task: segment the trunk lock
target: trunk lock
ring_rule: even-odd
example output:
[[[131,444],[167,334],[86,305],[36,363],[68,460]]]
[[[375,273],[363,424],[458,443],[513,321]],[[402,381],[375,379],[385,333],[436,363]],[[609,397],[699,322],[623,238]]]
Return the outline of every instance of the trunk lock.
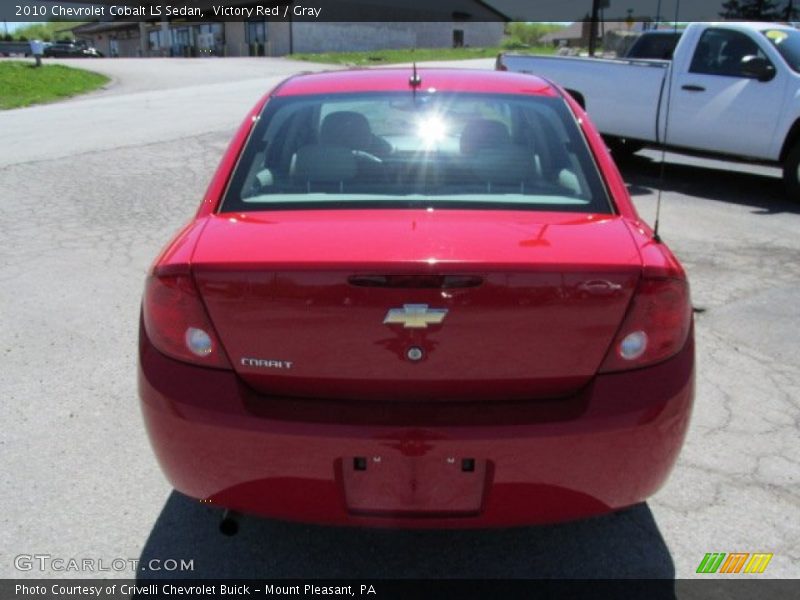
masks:
[[[410,361],[414,362],[418,361],[422,359],[424,354],[422,349],[416,346],[413,346],[407,350],[407,357]]]

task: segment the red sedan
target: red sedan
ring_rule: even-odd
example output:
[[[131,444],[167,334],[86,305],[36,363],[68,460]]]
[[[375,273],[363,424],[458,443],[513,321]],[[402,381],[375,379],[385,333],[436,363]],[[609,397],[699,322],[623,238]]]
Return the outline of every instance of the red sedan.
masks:
[[[605,513],[642,502],[662,486],[676,460],[688,426],[694,392],[694,343],[689,288],[683,267],[638,215],[602,140],[582,109],[556,85],[533,76],[489,71],[385,69],[300,75],[284,81],[257,104],[236,133],[195,217],[157,257],[145,285],[139,345],[139,388],[146,427],[160,464],[173,486],[186,495],[235,511],[309,522],[397,527],[479,527],[547,523]]]

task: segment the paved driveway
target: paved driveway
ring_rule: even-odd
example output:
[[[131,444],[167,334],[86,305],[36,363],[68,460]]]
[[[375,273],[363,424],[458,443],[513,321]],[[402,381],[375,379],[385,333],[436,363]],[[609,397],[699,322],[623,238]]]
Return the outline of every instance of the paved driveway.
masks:
[[[800,322],[800,205],[784,201],[776,171],[668,156],[661,232],[689,268],[697,307],[698,393],[693,423],[680,462],[667,486],[648,503],[621,514],[567,525],[482,532],[349,531],[246,518],[240,536],[230,539],[219,536],[214,511],[172,492],[161,475],[145,437],[137,405],[135,378],[136,336],[141,289],[147,265],[177,227],[191,216],[235,126],[261,93],[288,73],[327,67],[274,59],[140,60],[91,60],[77,64],[110,73],[116,80],[111,89],[60,104],[0,112],[0,233],[0,398],[0,453],[2,457],[0,577],[17,576],[12,560],[16,554],[48,554],[59,558],[193,558],[197,576],[566,576],[691,577],[704,552],[775,552],[766,576],[794,577],[798,574],[800,527],[800,367],[797,338]],[[623,167],[638,207],[648,220],[654,216],[659,154],[645,153]]]

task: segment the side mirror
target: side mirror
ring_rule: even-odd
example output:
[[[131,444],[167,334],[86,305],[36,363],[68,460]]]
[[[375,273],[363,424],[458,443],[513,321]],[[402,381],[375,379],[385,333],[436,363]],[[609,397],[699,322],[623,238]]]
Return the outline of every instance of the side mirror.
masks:
[[[741,58],[740,69],[742,76],[755,79],[762,82],[770,81],[774,77],[776,72],[774,67],[767,59],[752,55],[748,55]]]

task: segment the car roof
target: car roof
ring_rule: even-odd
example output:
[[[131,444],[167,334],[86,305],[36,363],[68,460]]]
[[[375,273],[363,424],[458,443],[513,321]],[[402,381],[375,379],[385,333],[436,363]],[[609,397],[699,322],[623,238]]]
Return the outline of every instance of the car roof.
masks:
[[[440,92],[472,92],[502,94],[524,94],[528,95],[557,96],[558,92],[549,82],[541,78],[527,74],[503,72],[484,69],[454,69],[420,68],[416,71],[421,81],[419,90],[429,92],[433,90]],[[344,93],[399,91],[411,91],[410,78],[413,72],[411,67],[397,68],[357,69],[322,72],[295,76],[287,80],[275,90],[274,95],[279,96]]]

